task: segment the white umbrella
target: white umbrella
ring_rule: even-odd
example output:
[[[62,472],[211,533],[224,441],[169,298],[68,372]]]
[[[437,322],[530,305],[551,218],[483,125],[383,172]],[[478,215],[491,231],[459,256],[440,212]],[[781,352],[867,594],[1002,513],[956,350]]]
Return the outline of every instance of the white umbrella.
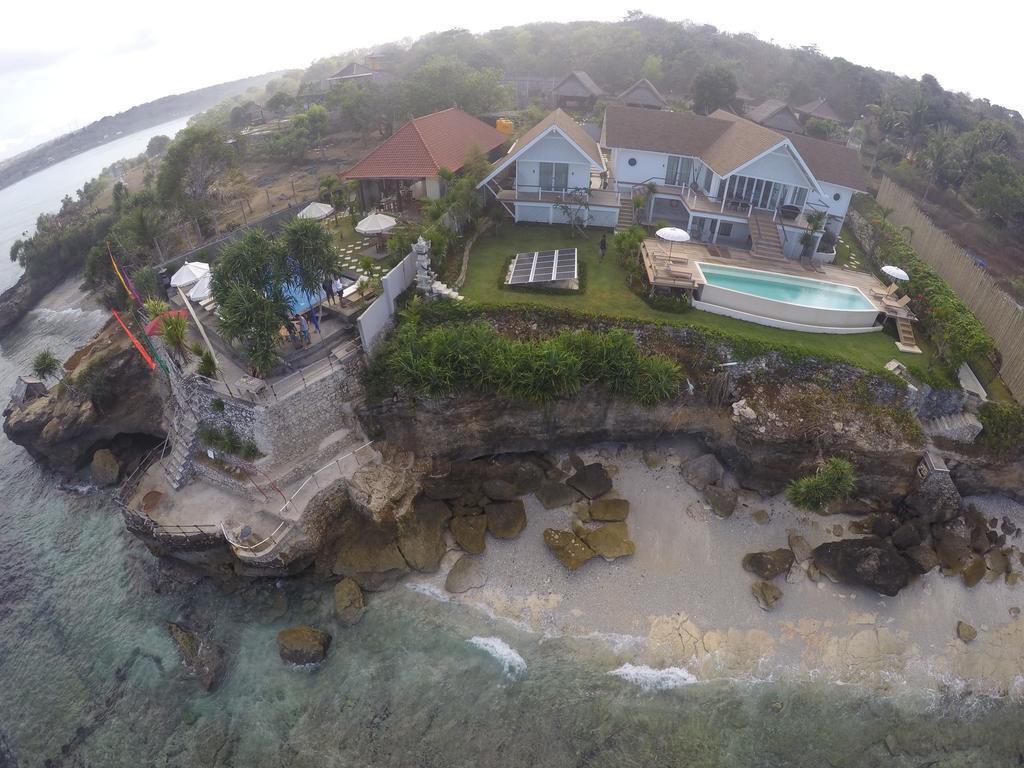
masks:
[[[902,269],[895,266],[887,265],[882,267],[882,272],[896,280],[904,281],[909,279],[909,274]]]
[[[211,294],[211,272],[204,274],[187,293],[188,298],[193,301],[202,301],[208,298]]]
[[[298,219],[312,219],[317,220],[325,218],[334,213],[334,208],[327,204],[319,202],[312,202],[296,215]]]
[[[171,279],[171,286],[176,288],[191,285],[210,272],[209,264],[204,262],[187,262],[175,272]]]
[[[677,242],[687,242],[691,239],[689,233],[681,228],[673,227],[663,227],[656,231],[657,237],[669,241],[670,245],[669,259],[671,260],[672,254],[672,243]]]
[[[362,220],[356,225],[355,229],[358,233],[366,235],[378,235],[383,234],[392,229],[397,225],[397,220],[390,216],[379,213],[373,213]]]

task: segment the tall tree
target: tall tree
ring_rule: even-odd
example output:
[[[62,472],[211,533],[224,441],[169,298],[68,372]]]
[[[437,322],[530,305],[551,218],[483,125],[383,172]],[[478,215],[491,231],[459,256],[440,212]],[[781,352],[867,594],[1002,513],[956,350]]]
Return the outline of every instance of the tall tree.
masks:
[[[181,131],[169,145],[164,156],[157,181],[157,193],[164,203],[177,207],[188,215],[195,216],[205,209],[211,189],[218,176],[231,166],[233,158],[232,151],[219,130],[211,126],[191,125]]]
[[[956,173],[957,163],[955,138],[951,127],[947,125],[941,125],[936,129],[932,131],[921,153],[920,160],[928,172],[928,181],[922,199],[927,200],[929,193],[936,182],[943,184],[948,183],[950,177]]]
[[[301,290],[307,295],[318,295],[323,282],[334,267],[334,259],[330,235],[318,220],[306,219],[293,219],[284,227],[280,236],[281,245],[286,251],[290,271],[289,282]]]
[[[692,94],[694,110],[702,114],[709,114],[720,108],[731,109],[735,107],[738,86],[736,78],[732,71],[724,66],[719,65],[704,68],[694,77],[692,85]]]

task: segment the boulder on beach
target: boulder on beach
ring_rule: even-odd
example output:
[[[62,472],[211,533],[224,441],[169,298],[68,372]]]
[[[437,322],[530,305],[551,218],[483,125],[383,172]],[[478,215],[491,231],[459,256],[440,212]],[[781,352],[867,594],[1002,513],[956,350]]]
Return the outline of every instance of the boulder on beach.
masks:
[[[955,573],[960,572],[972,555],[971,538],[971,530],[961,517],[941,525],[932,526],[932,534],[935,545],[935,550],[941,565],[945,570]]]
[[[581,537],[585,544],[598,555],[609,561],[619,557],[630,556],[635,553],[635,544],[630,538],[626,522],[610,522],[588,531]]]
[[[788,536],[788,544],[797,562],[802,563],[810,559],[812,554],[812,549],[805,537],[799,534],[791,533]]]
[[[520,499],[515,501],[497,502],[489,504],[485,507],[485,512],[488,531],[497,538],[506,539],[516,538],[526,526],[527,522],[524,504]]]
[[[445,587],[448,592],[455,593],[462,593],[472,589],[483,587],[487,583],[488,573],[484,561],[478,558],[467,555],[462,555],[449,572],[446,578]]]
[[[201,637],[198,632],[177,623],[169,622],[167,628],[178,649],[183,665],[187,672],[198,680],[205,690],[210,691],[215,688],[223,674],[226,663],[224,650],[208,638]]]
[[[905,550],[903,554],[911,563],[920,574],[928,573],[939,565],[939,559],[933,548],[924,544],[918,544]]]
[[[536,462],[528,461],[517,462],[506,475],[506,479],[515,489],[518,496],[536,492],[545,479],[545,472]]]
[[[483,514],[477,515],[468,515],[453,517],[449,524],[450,529],[457,544],[466,552],[470,554],[480,554],[486,549],[487,516]]]
[[[716,485],[707,485],[704,490],[704,494],[708,502],[715,514],[722,518],[730,517],[734,512],[738,502],[738,492],[734,489]]]
[[[557,480],[547,479],[542,482],[534,493],[545,509],[554,509],[566,506],[580,500],[582,496],[576,489],[567,485],[563,482]]]
[[[360,621],[365,609],[362,591],[357,583],[352,578],[344,578],[334,586],[334,605],[335,615],[343,626],[352,626]]]
[[[906,550],[921,543],[921,535],[916,526],[910,522],[905,522],[896,529],[891,535],[891,542],[899,549]]]
[[[961,575],[964,585],[970,588],[975,586],[984,578],[987,568],[985,558],[978,554],[972,554],[965,563],[961,571]]]
[[[348,517],[339,529],[340,543],[332,569],[334,574],[353,578],[364,591],[376,591],[387,589],[408,572],[409,567],[399,548],[396,533],[392,527],[379,525],[356,514]]]
[[[319,664],[324,660],[332,639],[329,634],[306,624],[281,630],[277,636],[277,643],[280,657],[285,663],[299,665]]]
[[[101,487],[111,486],[117,483],[121,469],[118,461],[114,454],[108,448],[98,450],[93,454],[90,466],[91,477],[94,483]]]
[[[596,499],[612,490],[612,481],[607,471],[601,463],[591,463],[577,468],[575,473],[565,482],[574,488],[589,499]]]
[[[726,471],[713,453],[707,453],[688,462],[682,468],[683,477],[690,485],[703,492],[711,485],[721,485]]]
[[[971,643],[977,636],[977,630],[971,625],[962,621],[958,621],[956,625],[956,633],[958,638],[965,643]]]
[[[513,484],[505,480],[498,478],[485,480],[482,484],[482,489],[484,494],[492,501],[510,501],[516,499],[520,494]]]
[[[445,527],[451,516],[451,510],[444,502],[419,495],[412,504],[398,519],[398,546],[402,555],[410,567],[419,572],[428,573],[436,572],[446,551],[444,536]]]
[[[595,556],[595,552],[581,539],[572,531],[549,529],[544,530],[544,541],[546,545],[560,562],[570,571],[575,571],[586,562]]]
[[[887,596],[894,596],[909,583],[912,572],[910,563],[889,543],[880,539],[870,537],[861,539],[846,539],[822,544],[813,550],[813,559],[818,568],[832,578],[842,583],[863,586]]]
[[[782,591],[772,583],[767,581],[760,580],[753,583],[752,588],[752,593],[761,609],[767,611],[771,611],[783,595]]]
[[[629,501],[623,499],[603,498],[590,502],[588,513],[591,520],[602,522],[620,522],[626,519],[630,510],[630,505]]]
[[[742,560],[742,567],[747,571],[756,575],[761,579],[769,581],[779,575],[788,572],[795,559],[794,553],[789,548],[780,548],[770,551],[748,553]]]

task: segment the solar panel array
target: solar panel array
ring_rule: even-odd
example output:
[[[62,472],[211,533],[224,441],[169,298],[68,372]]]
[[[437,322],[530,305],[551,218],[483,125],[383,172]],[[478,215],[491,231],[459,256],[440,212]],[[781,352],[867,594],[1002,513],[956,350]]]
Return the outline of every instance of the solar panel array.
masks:
[[[509,285],[535,283],[575,279],[578,275],[577,268],[577,249],[573,248],[517,254],[513,262],[512,269],[507,281]]]

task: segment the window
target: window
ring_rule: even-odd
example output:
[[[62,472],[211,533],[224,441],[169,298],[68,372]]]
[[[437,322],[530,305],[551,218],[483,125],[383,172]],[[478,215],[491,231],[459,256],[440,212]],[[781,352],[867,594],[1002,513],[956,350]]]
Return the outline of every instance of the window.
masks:
[[[550,191],[562,191],[567,189],[568,185],[568,173],[569,167],[567,163],[560,163],[540,162],[540,189]]]
[[[833,200],[838,202],[841,198],[841,194],[837,192],[833,195]]]
[[[706,193],[710,194],[710,190],[712,182],[713,173],[710,168],[706,168],[703,179],[703,188]]]
[[[670,155],[667,160],[665,181],[666,185],[675,186],[685,186],[689,183],[692,171],[693,159],[689,157],[683,157]]]
[[[632,157],[628,159],[627,164],[632,167],[637,165],[637,159],[634,157]]]
[[[732,234],[733,222],[723,222],[725,221],[719,223],[718,233],[719,237],[730,237]]]

